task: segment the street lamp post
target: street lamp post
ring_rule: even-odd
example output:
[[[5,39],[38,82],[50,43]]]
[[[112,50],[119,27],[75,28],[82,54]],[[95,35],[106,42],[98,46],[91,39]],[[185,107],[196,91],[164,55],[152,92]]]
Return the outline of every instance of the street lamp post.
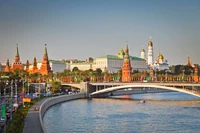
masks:
[[[0,104],[1,102],[1,85],[0,87]],[[1,83],[1,78],[0,81],[0,86],[2,82]]]
[[[29,94],[29,81],[27,79],[28,85],[28,96]]]
[[[10,100],[11,104],[11,114],[10,118],[12,121],[12,117],[13,105],[13,80],[11,80],[11,102]]]
[[[4,98],[6,95],[6,89],[9,81],[7,79],[6,81],[6,85],[4,89]]]
[[[17,79],[15,79],[15,86],[16,96],[15,99],[16,97],[15,102],[16,106],[17,104]]]

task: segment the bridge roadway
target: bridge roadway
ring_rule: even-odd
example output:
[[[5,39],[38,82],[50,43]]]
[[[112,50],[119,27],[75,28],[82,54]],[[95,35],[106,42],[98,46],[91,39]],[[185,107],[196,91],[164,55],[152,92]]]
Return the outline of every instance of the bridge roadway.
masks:
[[[86,91],[87,95],[87,97],[101,95],[107,93],[114,92],[112,91],[120,90],[128,88],[143,88],[147,87],[152,88],[158,88],[166,90],[177,91],[193,95],[198,96],[200,96],[199,92],[200,90],[200,85],[199,83],[195,83],[177,82],[139,82],[130,82],[126,83],[118,82],[104,82],[98,83],[94,82],[86,83],[88,82],[84,82],[80,83],[62,83],[62,85],[70,86],[73,87],[78,88],[82,91]],[[88,85],[83,85],[83,84],[87,84]],[[187,90],[190,89],[192,90]]]
[[[191,83],[177,82],[172,83],[168,82],[130,82],[126,83],[118,82],[120,83],[110,82],[102,82],[100,83],[89,83],[92,85],[96,85],[94,86],[98,85],[96,86],[101,85],[114,86],[129,85],[134,85],[143,84],[154,85],[169,86],[200,86],[200,83],[196,84],[198,83]]]
[[[137,85],[141,84],[156,85],[164,86],[175,87],[183,87],[183,88],[187,86],[196,87],[200,87],[200,83],[195,83],[179,82],[129,82],[125,83],[121,82],[89,82],[90,85],[95,86],[115,86],[130,85]],[[81,83],[63,83],[60,85],[66,86],[64,85],[74,87],[76,88],[80,88],[81,90]]]

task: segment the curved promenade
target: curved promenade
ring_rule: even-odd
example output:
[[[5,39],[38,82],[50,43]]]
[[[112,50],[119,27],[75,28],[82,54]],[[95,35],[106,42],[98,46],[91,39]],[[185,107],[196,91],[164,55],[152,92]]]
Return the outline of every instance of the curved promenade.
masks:
[[[41,133],[43,132],[40,124],[39,117],[39,111],[36,111],[35,108],[41,106],[41,104],[47,99],[44,99],[34,104],[30,109],[24,121],[24,126],[23,133]]]
[[[47,109],[52,106],[58,103],[64,102],[72,100],[81,99],[86,98],[86,93],[84,92],[79,92],[81,93],[66,95],[64,95],[50,98],[46,100],[41,104],[39,114],[39,119],[38,124],[39,122],[41,127],[37,127],[40,128],[41,128],[42,131],[40,131],[46,133],[43,123],[43,117]],[[36,132],[39,133],[41,132]]]

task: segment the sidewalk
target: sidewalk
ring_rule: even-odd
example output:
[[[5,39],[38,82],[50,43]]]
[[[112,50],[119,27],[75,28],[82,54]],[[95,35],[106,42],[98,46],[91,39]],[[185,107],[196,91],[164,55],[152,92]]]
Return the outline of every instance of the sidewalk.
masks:
[[[24,121],[24,126],[23,133],[43,133],[43,131],[42,131],[39,119],[39,111],[36,111],[34,110],[36,106],[37,107],[41,106],[41,105],[46,99],[46,98],[34,104],[30,109]]]

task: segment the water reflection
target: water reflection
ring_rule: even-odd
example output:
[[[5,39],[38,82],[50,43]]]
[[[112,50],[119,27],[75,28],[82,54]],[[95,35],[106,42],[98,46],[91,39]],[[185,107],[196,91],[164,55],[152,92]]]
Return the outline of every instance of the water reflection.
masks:
[[[70,132],[93,133],[101,133],[103,132],[114,133],[118,132],[123,133],[131,133],[150,132],[154,133],[156,132],[160,133],[167,132],[179,132],[183,133],[190,132],[199,132],[199,125],[200,115],[196,115],[200,113],[200,103],[197,99],[193,99],[189,96],[182,93],[164,93],[160,94],[156,94],[140,95],[136,95],[117,97],[105,99],[97,99],[87,100],[83,99],[79,100],[71,101],[59,104],[52,107],[45,113],[44,120],[44,124],[46,129],[48,133]],[[147,99],[147,103],[139,103],[140,99]],[[168,100],[175,96],[170,95],[175,95],[180,100]],[[183,101],[184,97],[190,99],[190,101]],[[155,99],[151,98],[155,97]]]

